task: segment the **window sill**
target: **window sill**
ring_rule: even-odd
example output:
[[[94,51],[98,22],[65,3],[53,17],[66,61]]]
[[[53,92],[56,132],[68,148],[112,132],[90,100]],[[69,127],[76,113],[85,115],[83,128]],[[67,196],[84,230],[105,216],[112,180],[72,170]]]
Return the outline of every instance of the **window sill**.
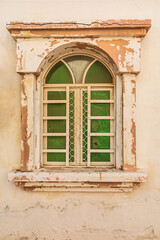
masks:
[[[44,170],[38,170],[40,171],[29,172],[13,171],[8,174],[8,180],[16,183],[17,186],[22,187],[26,190],[39,191],[44,191],[67,192],[131,192],[135,186],[139,186],[141,182],[147,182],[147,173],[144,171],[138,170],[134,172],[127,172],[115,170],[99,171],[84,171],[70,170],[66,171],[58,170],[54,171]]]

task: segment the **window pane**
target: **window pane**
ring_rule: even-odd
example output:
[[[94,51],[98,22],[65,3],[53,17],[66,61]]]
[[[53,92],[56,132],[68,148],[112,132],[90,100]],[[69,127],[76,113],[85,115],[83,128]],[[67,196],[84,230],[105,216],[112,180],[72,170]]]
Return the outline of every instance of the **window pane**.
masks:
[[[110,104],[108,103],[91,103],[91,116],[110,116]]]
[[[66,160],[66,153],[47,153],[47,161],[52,162],[65,162]]]
[[[91,139],[91,149],[110,149],[110,137],[108,136],[92,136]]]
[[[50,136],[48,137],[47,138],[47,149],[65,149],[66,147],[66,137],[62,136]]]
[[[110,131],[110,120],[91,120],[91,132],[94,133],[109,133]]]
[[[70,72],[66,66],[65,65],[65,64],[60,61],[61,62],[59,62],[53,66],[51,70],[49,72],[46,78],[46,83],[49,84],[56,84],[54,83],[58,84],[67,83],[65,84],[69,83],[73,83],[72,77]]]
[[[63,103],[58,104],[60,103],[53,104],[55,103],[51,104],[48,104],[47,107],[48,107],[47,111],[47,115],[50,116],[66,116],[66,105],[65,103],[61,104]]]
[[[50,133],[65,133],[66,131],[66,120],[47,120],[47,132]]]
[[[82,83],[83,75],[87,67],[92,60],[93,62],[93,59],[87,56],[77,55],[79,56],[72,56],[64,59],[64,61],[66,61],[72,70],[73,73],[75,77],[76,83]]]
[[[66,92],[64,91],[48,91],[48,100],[66,100]]]
[[[91,153],[91,162],[110,162],[110,153]]]
[[[91,99],[94,100],[109,100],[110,98],[110,91],[91,91]]]
[[[98,61],[96,61],[96,62],[92,64],[88,71],[86,76],[85,83],[112,83],[113,81],[112,77],[110,73],[106,67],[101,63]]]

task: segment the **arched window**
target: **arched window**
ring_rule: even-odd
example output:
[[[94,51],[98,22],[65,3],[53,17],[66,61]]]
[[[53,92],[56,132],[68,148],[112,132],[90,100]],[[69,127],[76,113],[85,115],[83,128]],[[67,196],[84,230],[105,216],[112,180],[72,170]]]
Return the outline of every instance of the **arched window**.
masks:
[[[114,79],[113,75],[104,63],[97,59],[90,56],[78,55],[72,55],[74,56],[65,57],[54,64],[48,71],[44,79],[43,92],[43,109],[42,138],[43,145],[42,152],[43,165],[54,166],[85,166],[91,167],[94,166],[113,166],[115,161],[115,146],[114,142],[115,137],[114,120]]]

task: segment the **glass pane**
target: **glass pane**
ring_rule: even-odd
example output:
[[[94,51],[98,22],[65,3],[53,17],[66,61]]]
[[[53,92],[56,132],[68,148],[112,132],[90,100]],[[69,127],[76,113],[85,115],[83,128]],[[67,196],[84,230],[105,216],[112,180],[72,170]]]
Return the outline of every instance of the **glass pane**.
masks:
[[[57,104],[52,103],[54,104],[47,104],[47,116],[66,116],[66,105],[64,102],[63,104],[61,103],[62,104],[56,103]]]
[[[46,83],[49,84],[60,84],[64,83],[65,84],[69,83],[73,83],[72,77],[70,72],[63,62],[59,61],[61,62],[59,62],[53,66],[51,70],[49,72],[46,78]]]
[[[64,61],[66,61],[72,70],[73,73],[75,77],[76,83],[82,83],[83,75],[87,67],[92,60],[93,62],[93,59],[87,56],[78,55],[76,56],[72,56],[64,59]]]
[[[47,153],[47,161],[52,162],[65,162],[66,160],[66,153]]]
[[[65,149],[66,147],[66,137],[64,136],[50,136],[48,137],[47,138],[47,149]]]
[[[110,120],[91,120],[91,132],[94,133],[109,133],[110,131]]]
[[[48,91],[48,98],[46,99],[51,100],[66,100],[66,92],[64,91]]]
[[[65,133],[66,131],[66,120],[47,120],[47,132],[50,133]]]
[[[110,104],[108,103],[91,103],[91,116],[110,116]]]
[[[91,153],[91,162],[110,162],[110,153]]]
[[[91,91],[91,99],[94,100],[109,100],[110,98],[110,91]]]
[[[85,83],[112,83],[113,81],[112,77],[110,73],[106,67],[101,63],[98,61],[96,61],[96,62],[92,64],[88,71],[86,76]]]
[[[91,139],[91,149],[110,149],[110,136],[92,136]]]

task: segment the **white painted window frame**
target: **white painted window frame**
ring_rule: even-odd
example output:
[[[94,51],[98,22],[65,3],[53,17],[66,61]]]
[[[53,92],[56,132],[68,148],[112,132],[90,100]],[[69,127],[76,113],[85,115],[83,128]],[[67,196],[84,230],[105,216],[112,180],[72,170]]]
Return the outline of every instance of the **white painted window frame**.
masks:
[[[46,71],[45,76],[40,77],[41,87],[41,92],[37,92],[41,101],[41,113],[42,111],[41,117],[42,119],[41,124],[39,127],[41,130],[41,137],[39,137],[39,131],[34,134],[41,139],[38,150],[39,152],[41,148],[41,153],[38,152],[38,157],[41,156],[41,168],[56,166],[54,167],[85,167],[100,168],[98,169],[105,168],[118,168],[118,160],[122,166],[122,135],[116,135],[116,119],[119,124],[120,129],[122,126],[122,120],[121,115],[122,115],[121,111],[122,107],[116,109],[116,101],[117,97],[121,107],[122,101],[122,90],[120,96],[115,96],[117,92],[116,89],[116,77],[111,73],[113,81],[112,84],[85,84],[85,78],[88,71],[94,62],[99,60],[93,56],[93,59],[86,69],[83,75],[82,82],[81,84],[76,84],[74,75],[68,64],[62,59],[57,60],[62,62],[66,65],[70,72],[73,80],[73,84],[46,84],[45,79],[47,74],[53,65],[53,63]],[[86,163],[77,164],[77,158],[74,163],[69,162],[68,154],[69,144],[69,103],[69,89],[81,89],[88,91],[88,107],[91,102],[95,102],[94,100],[90,100],[90,91],[94,89],[108,90],[112,93],[110,97],[115,99],[110,102],[114,104],[113,108],[111,103],[111,113],[114,117],[113,124],[111,120],[111,127],[113,134],[113,141],[111,137],[111,146],[112,146],[110,150],[100,150],[100,152],[108,152],[106,151],[115,152],[111,156],[111,161],[103,163],[99,162],[91,163],[90,160],[90,152],[97,152],[90,149],[90,136],[92,135],[89,130],[88,131],[88,155]],[[43,127],[44,111],[46,113],[46,109],[43,104],[43,103],[48,101],[42,99],[46,98],[46,94],[49,90],[56,91],[62,90],[67,92],[68,100],[63,101],[66,105],[67,109],[68,109],[66,117],[60,117],[64,119],[68,122],[66,129],[66,150],[59,150],[59,152],[66,152],[66,163],[54,163],[56,162],[47,163],[46,156],[45,152],[54,152],[56,151],[48,150],[43,148],[43,141],[46,149],[46,142],[43,138]],[[88,129],[90,128],[90,119],[96,117],[90,117],[88,112]],[[119,147],[116,149],[116,143],[117,142]],[[82,99],[78,99],[78,103],[80,100],[82,104]],[[34,105],[38,107],[36,101]],[[76,148],[79,148],[79,144],[78,144]],[[119,113],[116,117],[116,115],[119,110]],[[45,117],[45,121],[48,117]],[[50,119],[53,117],[49,117],[48,119]],[[102,117],[98,117],[99,120]],[[35,124],[38,124],[37,120]],[[75,135],[76,133],[76,127],[75,129]],[[81,154],[80,154],[82,159],[82,152]],[[109,71],[111,70],[106,67]],[[57,102],[62,102],[61,100]],[[80,109],[82,110],[82,105]],[[40,117],[38,115],[38,120]],[[118,83],[121,84],[121,81]],[[45,93],[45,96],[42,95]],[[55,118],[60,119],[59,117]],[[56,61],[54,65],[57,63]],[[118,140],[116,141],[116,137]],[[88,110],[91,108],[89,107]],[[68,55],[71,56],[73,55]],[[54,102],[56,101],[51,101]],[[82,111],[81,113],[82,116]],[[118,121],[117,119],[118,116]],[[63,134],[58,134],[61,135]],[[82,143],[82,138],[81,141]]]

